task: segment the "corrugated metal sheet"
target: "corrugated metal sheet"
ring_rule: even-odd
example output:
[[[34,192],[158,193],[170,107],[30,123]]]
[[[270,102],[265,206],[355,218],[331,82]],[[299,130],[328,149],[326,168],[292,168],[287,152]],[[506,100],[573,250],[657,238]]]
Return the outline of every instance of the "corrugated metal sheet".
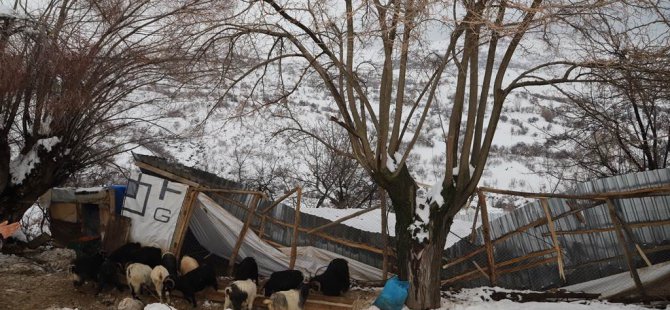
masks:
[[[558,240],[565,259],[567,284],[580,283],[627,270],[627,265],[621,256],[623,252],[613,231],[605,231],[586,234],[560,234]],[[659,186],[670,183],[670,169],[664,169],[623,175],[578,184],[573,192],[580,194],[622,191]],[[634,223],[666,220],[670,219],[670,196],[625,199],[619,199],[614,201],[618,213],[626,223]],[[503,242],[495,244],[495,256],[498,263],[533,252],[552,248],[552,242],[545,224],[518,234]],[[543,289],[565,285],[559,278],[556,263],[542,265],[535,268],[501,276],[496,284],[503,287],[519,289]],[[535,201],[491,221],[492,239],[496,239],[503,235],[531,222],[545,217],[542,207]],[[606,204],[602,204],[582,212],[585,222],[581,222],[574,216],[568,216],[555,221],[556,231],[579,230],[601,228],[607,228],[612,226]],[[645,248],[670,243],[670,225],[633,229],[634,240]],[[469,238],[465,238],[444,252],[447,261],[463,256],[484,243],[479,229],[475,244],[469,244]],[[553,216],[570,211],[567,199],[549,199],[549,208]],[[443,271],[443,278],[450,278],[473,268],[471,262],[464,262]],[[488,284],[488,280],[480,278],[456,283],[461,287],[473,287]],[[656,261],[670,260],[670,252],[660,252],[651,257]],[[486,266],[486,257],[484,253],[473,258],[481,266]],[[636,255],[636,262],[640,267],[643,261]]]

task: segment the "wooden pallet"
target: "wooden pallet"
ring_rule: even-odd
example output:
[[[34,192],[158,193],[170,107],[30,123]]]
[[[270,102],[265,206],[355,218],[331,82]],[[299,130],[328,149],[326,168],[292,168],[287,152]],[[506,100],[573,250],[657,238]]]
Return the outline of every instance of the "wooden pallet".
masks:
[[[310,294],[305,304],[305,310],[346,310],[353,309],[353,300],[345,297],[338,297],[326,296],[318,294]],[[211,301],[222,303],[225,301],[225,294],[222,292],[212,290],[202,291],[205,298]],[[258,295],[254,301],[254,309],[269,309],[262,303],[266,298],[262,295]]]

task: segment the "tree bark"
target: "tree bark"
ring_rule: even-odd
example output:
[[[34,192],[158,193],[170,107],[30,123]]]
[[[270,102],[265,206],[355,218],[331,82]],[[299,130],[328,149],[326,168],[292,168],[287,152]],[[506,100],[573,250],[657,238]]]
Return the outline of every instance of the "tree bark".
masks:
[[[49,152],[39,151],[39,162],[21,184],[16,185],[10,183],[11,175],[5,180],[7,183],[5,190],[0,193],[0,220],[8,220],[11,222],[20,220],[27,209],[43,194],[53,187],[61,185],[65,182],[67,173],[63,172],[73,168],[71,166],[61,163],[70,161],[69,159],[59,158],[60,164]]]
[[[397,176],[393,177],[380,175],[376,177],[378,182],[387,192],[392,202],[392,205],[396,215],[396,222],[395,229],[397,241],[396,245],[398,273],[399,279],[405,281],[409,279],[409,273],[408,269],[409,263],[411,243],[412,239],[409,232],[409,226],[412,224],[414,211],[416,206],[416,198],[417,185],[405,164],[400,169]]]
[[[409,264],[410,284],[410,290],[406,304],[411,309],[433,309],[441,307],[441,298],[440,294],[441,278],[441,265],[446,238],[453,220],[451,217],[443,221],[437,220],[432,224],[438,224],[431,227],[430,242],[426,244],[419,244],[413,238]]]
[[[447,211],[452,206],[440,206],[439,212],[436,205],[431,206],[431,210],[428,242],[420,242],[413,238],[409,228],[414,221],[416,202],[416,195],[418,187],[404,164],[400,169],[397,176],[384,178],[380,183],[390,196],[396,215],[396,234],[397,240],[396,249],[400,280],[410,280],[410,286],[409,293],[406,305],[412,309],[428,309],[439,308],[441,304],[440,287],[441,262],[446,238],[453,220],[453,216],[449,216]],[[453,195],[453,187],[450,191],[443,192],[442,196]],[[455,199],[444,199],[448,204]]]

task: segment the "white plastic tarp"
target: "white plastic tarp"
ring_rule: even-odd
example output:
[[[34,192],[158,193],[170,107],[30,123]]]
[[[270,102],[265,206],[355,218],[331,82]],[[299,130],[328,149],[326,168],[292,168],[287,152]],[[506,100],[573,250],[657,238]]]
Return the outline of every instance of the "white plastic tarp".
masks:
[[[199,243],[213,253],[219,256],[229,258],[243,225],[241,221],[220,206],[206,195],[201,193],[197,198],[198,203],[195,207],[189,225]],[[313,275],[321,268],[328,265],[333,258],[342,258],[348,261],[351,278],[361,281],[381,280],[381,270],[360,262],[329,251],[312,247],[298,247],[295,269],[301,270],[305,276]],[[258,265],[260,274],[267,276],[273,272],[288,269],[290,248],[283,248],[281,251],[261,240],[253,231],[248,230],[237,256],[238,261],[249,256],[254,257]]]
[[[122,215],[131,218],[131,224],[129,237],[130,241],[138,242],[144,245],[158,246],[165,251],[169,250],[174,232],[185,195],[188,187],[184,184],[173,182],[146,174],[134,173],[129,180],[123,207]]]

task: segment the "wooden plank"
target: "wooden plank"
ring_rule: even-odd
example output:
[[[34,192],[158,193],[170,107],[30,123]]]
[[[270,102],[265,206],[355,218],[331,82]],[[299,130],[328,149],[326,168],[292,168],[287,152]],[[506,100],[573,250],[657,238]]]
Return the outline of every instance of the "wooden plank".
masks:
[[[294,215],[294,219],[292,240],[291,247],[289,265],[289,269],[294,269],[297,253],[297,248],[299,233],[298,229],[300,225],[301,212],[300,212],[302,193],[302,188],[298,186],[297,195],[297,202]]]
[[[265,230],[266,223],[267,217],[267,215],[262,215],[261,220],[260,227],[259,225],[258,235],[260,239],[263,239],[264,234]]]
[[[480,211],[480,206],[479,201],[476,207],[475,214],[472,226],[471,233],[471,241],[470,241],[473,245],[476,241],[476,231],[478,215]]]
[[[313,235],[338,244],[354,248],[365,250],[370,252],[379,254],[383,254],[383,250],[363,243],[349,241],[341,238],[334,237],[328,234],[321,232],[314,232]],[[293,225],[277,219],[269,217],[267,220],[275,224],[283,226],[289,228]],[[302,232],[305,232],[309,229],[300,227],[297,229]]]
[[[276,200],[269,206],[261,211],[260,213],[262,214],[266,214],[280,203],[290,196],[294,193],[297,192],[299,187],[295,187],[295,188],[289,191]]]
[[[505,269],[500,269],[499,272],[501,274],[505,274],[519,271],[536,267],[537,266],[549,263],[557,259],[556,257],[551,257],[549,258],[543,259],[526,265],[518,266]]]
[[[638,252],[638,253],[648,266],[651,266],[651,263],[636,241],[635,236],[631,229],[624,219],[616,212],[615,213],[616,218],[617,216],[617,221],[620,223],[624,233],[625,233],[629,241],[634,245]]]
[[[255,195],[260,196],[267,199],[267,195],[264,193],[259,191],[249,190],[240,189],[234,188],[230,189],[226,188],[214,188],[202,187],[198,187],[194,189],[201,192],[223,193],[228,194]]]
[[[481,268],[476,262],[477,261],[472,261],[472,262],[478,271],[480,271],[484,277],[485,275],[485,277],[490,280],[490,278],[488,274],[487,275],[486,271]]]
[[[496,268],[502,267],[533,258],[555,253],[555,250],[553,248],[540,251],[532,252],[524,256],[515,258],[496,264]],[[478,269],[472,269],[454,277],[447,279],[452,282],[454,281],[467,279],[472,277],[477,274]],[[489,267],[478,267],[487,272],[488,268]],[[443,283],[448,280],[445,280]]]
[[[653,265],[646,255],[639,245],[639,244],[636,243],[635,246],[638,252],[645,262],[649,267]]]
[[[581,207],[577,205],[576,200],[566,200],[566,203],[567,205],[571,210],[572,211],[580,210],[582,208]],[[575,217],[580,223],[585,224],[586,222],[584,217],[582,213],[580,212],[576,212],[575,215]]]
[[[481,208],[482,224],[482,228],[487,257],[488,262],[489,278],[491,286],[496,286],[496,279],[495,260],[493,250],[493,245],[491,241],[490,232],[490,226],[485,196],[484,196],[483,192],[479,191],[477,193],[479,201]]]
[[[475,269],[464,273],[445,280],[441,280],[441,285],[443,285],[463,280],[480,277],[481,275],[477,269]],[[489,267],[481,267],[487,272],[488,268]]]
[[[479,187],[479,190],[486,192],[493,193],[517,196],[528,198],[534,198],[538,199],[543,198],[558,198],[573,199],[596,200],[603,200],[621,198],[633,198],[645,196],[664,195],[670,193],[670,184],[656,187],[638,189],[625,191],[615,191],[606,193],[588,194],[571,194],[549,193],[534,193],[518,191],[496,189],[488,187]]]
[[[338,224],[350,219],[375,210],[380,209],[381,205],[378,206],[361,210],[346,216],[339,219],[312,229],[306,232],[309,234],[313,233]]]
[[[643,285],[639,277],[639,275],[632,259],[632,255],[629,250],[624,237],[623,230],[622,226],[616,213],[615,207],[612,200],[607,199],[607,205],[610,216],[611,221],[615,226],[615,231],[619,244],[622,248],[625,255],[625,259],[638,291],[641,296],[646,296],[645,290]]]
[[[127,217],[123,216],[117,216],[110,219],[106,228],[105,235],[102,241],[102,247],[107,254],[112,252],[121,246],[127,243],[129,237],[129,233],[131,224],[131,219]]]
[[[310,295],[305,303],[304,310],[348,310],[353,308],[353,300],[349,299],[344,299],[339,302],[327,300],[321,300],[323,298]],[[202,295],[203,297],[208,300],[220,303],[225,303],[225,293],[208,289],[197,294],[200,300]],[[266,305],[263,303],[266,299],[261,293],[255,297],[253,308],[256,309],[268,309]],[[178,291],[174,291],[173,295],[178,297],[183,295]]]
[[[463,262],[472,257],[485,251],[485,247],[481,247],[471,252],[462,256],[457,259],[453,260],[446,264],[441,267],[444,269],[451,267],[455,265]]]
[[[557,257],[557,263],[559,271],[559,275],[564,283],[566,279],[565,277],[564,264],[561,251],[559,242],[557,237],[555,228],[548,202],[547,198],[543,198],[539,200],[543,208],[545,215],[547,219],[547,225],[549,229],[554,249],[555,249]]]
[[[615,230],[615,227],[611,226],[613,227],[608,227],[588,229],[581,230],[561,231],[555,231],[559,235],[563,235],[561,234],[570,235],[585,234],[607,232]],[[642,222],[630,223],[625,224],[631,228],[638,228],[659,226],[670,225],[670,220],[660,220],[656,221]],[[545,233],[542,235],[546,236],[549,234]]]
[[[513,264],[518,262],[537,257],[555,253],[555,249],[551,248],[545,250],[537,251],[529,253],[526,255],[518,257],[499,263],[495,266],[500,267],[501,267]]]
[[[145,169],[168,179],[175,181],[194,187],[199,187],[200,184],[190,180],[174,174],[161,169],[150,165],[143,162],[135,161],[136,166],[142,169]]]
[[[177,220],[177,225],[173,234],[172,243],[170,248],[170,252],[174,253],[176,257],[180,257],[180,253],[183,243],[188,227],[189,222],[193,211],[193,206],[196,198],[199,193],[193,190],[190,186],[187,190],[178,219]]]
[[[237,255],[241,246],[243,242],[247,231],[253,218],[256,209],[259,203],[260,197],[255,194],[252,200],[250,208],[247,213],[245,221],[243,226],[240,232],[237,240],[229,259],[228,274],[232,274]]]

